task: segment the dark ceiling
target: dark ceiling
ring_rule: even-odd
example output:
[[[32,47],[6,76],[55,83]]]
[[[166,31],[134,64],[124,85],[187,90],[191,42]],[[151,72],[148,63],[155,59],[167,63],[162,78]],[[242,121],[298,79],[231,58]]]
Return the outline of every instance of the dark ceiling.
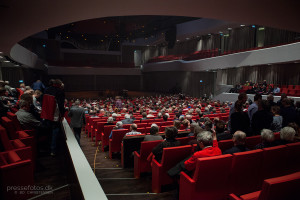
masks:
[[[189,17],[167,16],[122,16],[118,17],[112,17],[93,19],[76,22],[53,28],[47,30],[49,39],[55,38],[56,35],[60,35],[62,39],[66,39],[70,38],[77,39],[82,38],[80,39],[99,40],[111,39],[126,40],[132,40],[138,38],[143,38],[152,37],[162,32],[170,29],[176,25],[182,23],[189,21],[195,20],[200,18]]]

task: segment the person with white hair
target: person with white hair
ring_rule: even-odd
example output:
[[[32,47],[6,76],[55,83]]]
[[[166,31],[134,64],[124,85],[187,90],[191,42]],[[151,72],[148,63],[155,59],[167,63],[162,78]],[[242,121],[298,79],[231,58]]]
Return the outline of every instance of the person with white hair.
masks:
[[[116,124],[116,125],[111,132],[109,138],[110,140],[112,137],[112,131],[115,130],[123,130],[124,128],[123,127],[123,123],[120,121],[119,120]]]
[[[212,133],[208,131],[201,131],[197,136],[197,140],[199,145],[202,150],[196,152],[191,156],[187,158],[180,162],[168,171],[168,173],[171,177],[175,177],[179,175],[181,171],[186,171],[184,172],[192,171],[195,169],[198,157],[199,158],[215,156],[223,154],[218,146],[218,144],[215,131]]]
[[[245,146],[246,138],[246,133],[245,133],[242,131],[237,131],[233,134],[233,138],[232,138],[234,145],[233,147],[223,152],[225,153],[222,154],[231,154],[240,152],[249,151],[249,149]]]
[[[115,122],[118,115],[116,114],[118,113],[112,113],[112,116],[114,120]]]
[[[146,135],[144,139],[144,141],[150,141],[163,140],[162,136],[158,134],[159,130],[159,128],[156,124],[152,124],[150,130],[150,135]]]
[[[131,118],[130,114],[125,114],[124,118],[126,118],[121,121],[123,124],[132,124],[134,120],[132,119]]]
[[[287,126],[287,127],[282,128],[280,132],[280,140],[275,144],[280,145],[284,145],[289,143],[293,143],[295,138],[296,132],[294,128],[290,127]]]
[[[70,125],[73,130],[75,137],[79,145],[80,145],[80,140],[82,127],[86,122],[85,113],[85,109],[79,106],[80,105],[80,101],[78,100],[75,101],[75,106],[71,107],[70,112],[69,110],[68,116],[70,117],[71,121]]]
[[[113,117],[108,117],[107,121],[108,122],[104,124],[104,126],[107,125],[114,125],[114,122]]]
[[[158,111],[156,119],[161,119],[162,118],[162,114],[163,113],[159,112]]]
[[[126,133],[124,137],[128,136],[129,135],[139,135],[143,133],[137,131],[137,124],[131,124],[130,128],[130,132]]]
[[[261,132],[261,140],[262,142],[256,145],[255,148],[256,149],[261,149],[269,147],[271,147],[275,146],[274,139],[275,141],[275,137],[273,131],[269,129],[263,129]]]

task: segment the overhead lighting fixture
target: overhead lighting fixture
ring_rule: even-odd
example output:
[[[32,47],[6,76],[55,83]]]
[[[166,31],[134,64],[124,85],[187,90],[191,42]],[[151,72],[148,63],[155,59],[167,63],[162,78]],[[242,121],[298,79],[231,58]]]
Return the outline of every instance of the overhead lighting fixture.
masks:
[[[191,38],[186,38],[186,40],[189,40]]]
[[[208,35],[209,36],[211,36],[210,32]]]
[[[259,27],[258,30],[261,31],[266,29],[263,27]]]
[[[2,57],[4,56],[0,56],[0,59],[4,58]]]
[[[149,47],[151,45],[146,45]]]
[[[255,28],[257,26],[253,25],[252,24],[252,28]]]
[[[11,61],[6,60],[4,61],[2,61],[7,63]]]
[[[16,64],[16,65],[13,66],[20,66]]]
[[[177,40],[178,43],[180,40]]]
[[[239,26],[243,27],[246,25],[242,24]]]
[[[232,30],[232,28],[228,28],[228,30]]]
[[[3,54],[3,52],[0,52],[0,54]]]
[[[224,32],[220,31],[219,31],[220,34]]]

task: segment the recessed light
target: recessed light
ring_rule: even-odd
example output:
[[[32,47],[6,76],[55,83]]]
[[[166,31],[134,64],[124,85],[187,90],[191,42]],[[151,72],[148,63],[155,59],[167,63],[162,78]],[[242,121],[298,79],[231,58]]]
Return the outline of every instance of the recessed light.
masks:
[[[239,25],[242,27],[246,26],[242,24],[243,25]]]

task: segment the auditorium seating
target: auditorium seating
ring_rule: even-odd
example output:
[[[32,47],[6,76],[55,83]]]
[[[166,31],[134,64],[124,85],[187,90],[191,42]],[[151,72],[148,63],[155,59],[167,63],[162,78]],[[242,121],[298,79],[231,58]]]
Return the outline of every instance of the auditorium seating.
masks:
[[[221,155],[217,156],[202,158],[197,159],[196,169],[194,173],[193,178],[190,178],[185,172],[181,172],[180,179],[180,187],[179,185],[180,193],[179,200],[195,200],[193,199],[202,200],[219,200],[224,199],[228,193],[228,184],[230,172],[232,161],[232,155]]]
[[[250,149],[254,149],[257,144],[261,143],[261,136],[259,135],[255,136],[247,137],[246,140],[246,147]]]
[[[8,189],[11,187],[24,187],[33,186],[34,182],[33,165],[31,160],[26,153],[24,155],[24,149],[17,149],[4,152],[0,152],[0,172],[1,190],[0,199],[17,199],[24,200],[29,198],[33,195],[26,192],[30,190],[25,190],[18,189],[20,190]]]
[[[274,178],[264,180],[262,188],[260,191],[253,192],[248,194],[244,194],[239,197],[235,194],[230,194],[230,199],[233,200],[284,200],[282,199],[291,200],[296,200],[300,199],[299,184],[300,186],[300,172],[296,172],[296,173]]]
[[[121,150],[121,145],[123,138],[128,131],[129,130],[123,129],[121,130],[112,130],[112,139],[109,139],[109,158],[112,159],[112,154],[118,152],[122,151]]]
[[[186,145],[188,146],[184,146],[165,148],[163,149],[163,153],[161,163],[160,163],[153,158],[151,162],[152,170],[152,192],[156,193],[160,193],[161,191],[161,187],[164,185],[170,184],[174,181],[173,180],[167,173],[168,170],[176,165],[177,163],[191,155],[193,149],[191,145]]]
[[[288,166],[288,169],[290,173],[292,173],[298,171],[299,171],[300,167],[300,142],[296,142],[298,143],[293,143],[285,145],[287,146],[287,153],[286,157],[287,161],[286,166]]]
[[[218,142],[218,146],[221,150],[223,152],[228,149],[232,148],[234,146],[233,141],[234,140],[230,139],[228,140],[223,140]]]
[[[163,141],[161,140],[157,140],[159,141],[151,141],[141,142],[140,152],[134,151],[134,176],[135,178],[139,178],[141,173],[146,172],[151,172],[151,167],[150,162],[147,161],[147,158],[152,151],[152,149],[160,143]]]

